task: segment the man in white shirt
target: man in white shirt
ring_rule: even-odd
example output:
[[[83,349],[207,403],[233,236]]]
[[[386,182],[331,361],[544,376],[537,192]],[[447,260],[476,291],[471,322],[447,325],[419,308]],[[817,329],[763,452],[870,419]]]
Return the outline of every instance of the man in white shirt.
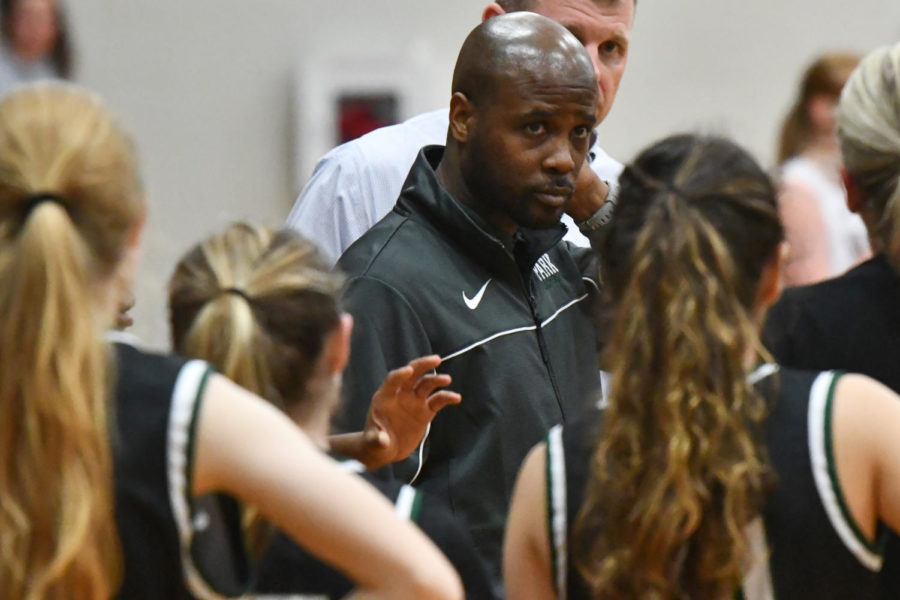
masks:
[[[424,145],[445,144],[448,127],[448,112],[447,108],[414,117],[403,123],[379,129],[333,149],[320,160],[289,215],[286,224],[315,242],[327,257],[336,262],[345,249],[390,211],[394,205],[417,154]],[[598,82],[599,96],[597,111],[598,123],[607,115],[612,106],[626,65],[636,0],[501,0],[487,5],[482,16],[483,20],[508,12],[528,10],[557,21],[572,32],[585,47],[590,55]],[[590,164],[596,176],[608,183],[617,180],[623,165],[609,157],[595,142],[590,153]],[[574,227],[571,219],[567,215],[562,219],[570,229],[566,239],[587,247],[587,239]]]

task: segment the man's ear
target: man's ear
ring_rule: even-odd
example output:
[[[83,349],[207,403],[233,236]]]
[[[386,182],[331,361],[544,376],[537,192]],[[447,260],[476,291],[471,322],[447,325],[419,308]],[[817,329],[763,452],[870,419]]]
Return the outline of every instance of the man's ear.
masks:
[[[497,2],[492,2],[484,9],[482,17],[482,22],[486,21],[490,18],[501,15],[507,13]]]
[[[328,374],[332,375],[342,373],[348,362],[350,353],[352,327],[353,325],[353,318],[350,314],[343,313],[340,317],[338,324],[334,331],[329,335],[325,342],[324,353],[325,364]]]
[[[474,107],[467,97],[462,92],[455,92],[451,98],[449,113],[450,133],[457,142],[464,143],[468,140],[471,135],[472,128],[474,127],[475,113]]]
[[[854,177],[843,166],[841,169],[841,175],[847,195],[847,205],[850,211],[854,213],[859,213],[862,207],[863,199],[858,185]]]

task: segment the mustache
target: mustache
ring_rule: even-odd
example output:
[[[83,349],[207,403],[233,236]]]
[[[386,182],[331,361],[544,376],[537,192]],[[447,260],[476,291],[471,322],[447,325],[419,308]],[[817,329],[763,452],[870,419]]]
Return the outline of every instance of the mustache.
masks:
[[[555,195],[573,195],[575,188],[575,183],[570,177],[561,177],[534,187],[534,191],[537,193],[541,193]]]

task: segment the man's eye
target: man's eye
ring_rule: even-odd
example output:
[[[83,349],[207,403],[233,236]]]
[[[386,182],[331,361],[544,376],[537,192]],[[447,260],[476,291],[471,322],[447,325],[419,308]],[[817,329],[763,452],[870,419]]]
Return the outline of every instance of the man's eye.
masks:
[[[611,41],[607,41],[600,45],[600,49],[601,53],[606,54],[613,54],[618,53],[620,48],[618,43]]]
[[[586,138],[590,136],[590,128],[581,126],[583,127],[577,127],[573,130],[573,134],[576,138],[581,139]]]
[[[525,126],[525,130],[530,134],[535,135],[540,135],[544,133],[545,129],[543,123],[530,123]]]

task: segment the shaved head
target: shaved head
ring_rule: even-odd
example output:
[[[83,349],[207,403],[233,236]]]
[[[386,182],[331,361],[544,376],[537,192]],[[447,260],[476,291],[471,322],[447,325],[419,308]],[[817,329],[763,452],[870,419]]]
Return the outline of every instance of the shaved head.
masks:
[[[460,52],[453,78],[446,151],[438,168],[438,176],[445,188],[458,200],[472,207],[497,229],[511,236],[520,227],[544,229],[556,227],[575,189],[575,182],[589,149],[592,129],[596,122],[599,93],[591,59],[578,39],[559,23],[531,12],[516,12],[489,18],[470,33]]]
[[[488,19],[473,30],[463,44],[455,67],[451,92],[464,94],[470,102],[477,105],[489,98],[503,83],[511,78],[540,82],[546,79],[566,79],[574,86],[587,85],[596,86],[591,60],[581,43],[566,29],[554,21],[533,13],[517,12]]]

